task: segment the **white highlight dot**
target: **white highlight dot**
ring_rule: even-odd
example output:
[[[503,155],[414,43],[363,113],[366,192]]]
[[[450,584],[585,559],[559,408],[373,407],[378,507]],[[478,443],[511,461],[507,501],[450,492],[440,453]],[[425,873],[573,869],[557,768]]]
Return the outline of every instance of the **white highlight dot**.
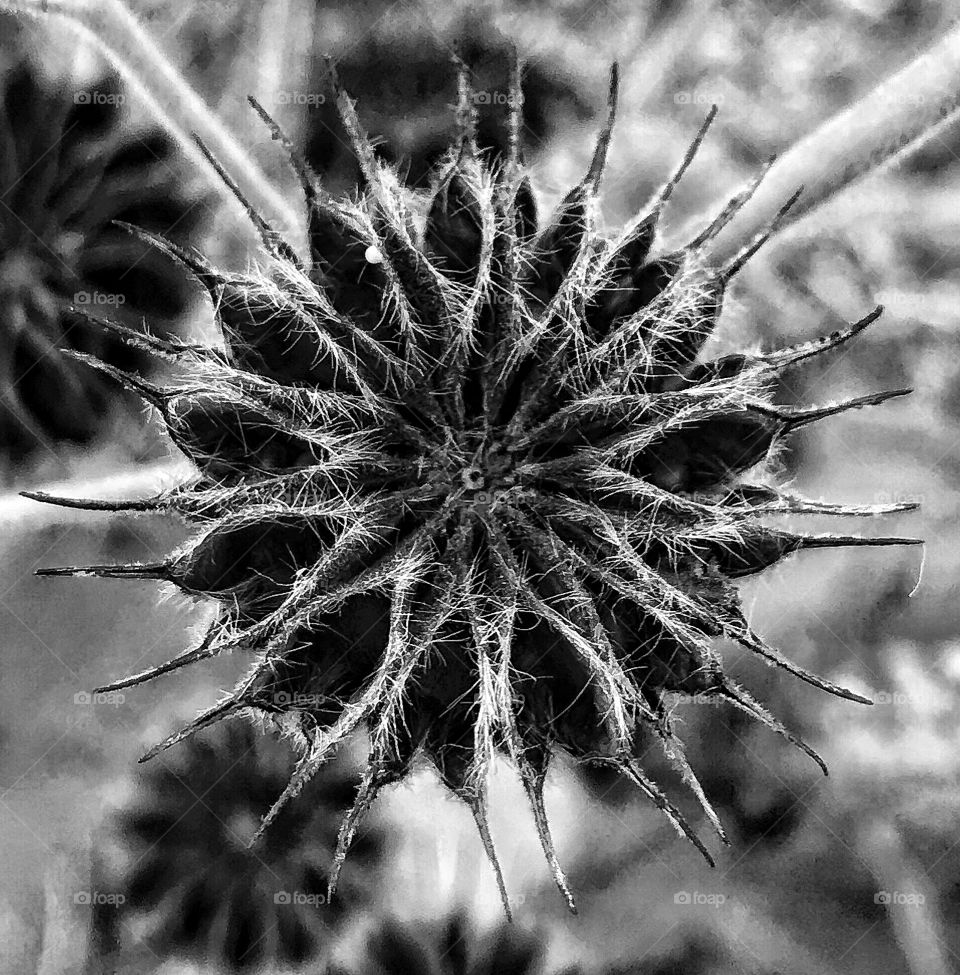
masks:
[[[364,257],[367,262],[371,264],[380,264],[383,260],[383,256],[379,249],[375,245],[370,245],[365,251]]]

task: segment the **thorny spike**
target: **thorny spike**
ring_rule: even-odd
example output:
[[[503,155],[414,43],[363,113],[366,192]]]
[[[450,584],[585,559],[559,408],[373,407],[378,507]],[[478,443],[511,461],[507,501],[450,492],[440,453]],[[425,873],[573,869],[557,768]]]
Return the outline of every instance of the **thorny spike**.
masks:
[[[212,152],[198,135],[194,134],[194,140],[200,150],[221,179],[243,208],[256,229],[266,250],[274,257],[286,261],[299,269],[303,270],[303,265],[293,247],[283,239],[282,235],[275,231],[259,213],[246,197],[238,185],[232,178]]]
[[[557,886],[571,914],[577,915],[578,910],[566,876],[557,856],[550,829],[543,799],[544,773],[534,768],[522,753],[517,756],[520,768],[522,781],[532,808],[537,832],[541,845]]]
[[[643,772],[634,759],[626,759],[623,764],[616,765],[662,810],[680,834],[684,836],[696,847],[710,867],[716,867],[714,858],[706,847],[687,822],[684,816],[664,794]]]
[[[289,160],[294,171],[298,178],[306,202],[309,208],[323,199],[319,178],[315,172],[287,134],[253,95],[247,95],[248,102],[261,119],[269,128],[273,137],[288,154]]]
[[[121,324],[93,314],[83,309],[71,306],[71,311],[92,324],[116,335],[129,345],[146,350],[154,355],[174,359],[182,359],[188,352],[206,359],[214,358],[215,354],[208,346],[189,343],[179,339],[166,339],[133,329]]]
[[[778,368],[783,368],[842,345],[864,330],[881,316],[884,310],[884,305],[877,305],[872,311],[858,321],[849,325],[848,328],[835,331],[827,336],[772,352],[762,356],[763,361]]]
[[[353,100],[343,85],[333,61],[327,56],[324,60],[335,95],[338,113],[350,139],[352,147],[360,165],[364,177],[373,189],[379,188],[380,182],[377,171],[376,157],[371,143],[362,126]]]
[[[874,704],[870,699],[844,688],[801,667],[784,656],[781,652],[770,646],[754,633],[748,631],[747,633],[733,634],[734,638],[744,646],[790,673],[813,686],[839,697],[866,705]]]
[[[461,795],[468,805],[474,818],[481,841],[487,858],[494,872],[503,907],[507,920],[512,922],[513,918],[506,886],[487,821],[483,797],[479,794]]]
[[[211,628],[200,645],[185,651],[166,662],[150,669],[129,676],[95,689],[94,693],[100,693],[118,690],[143,683],[188,664],[213,655],[210,650],[215,634],[215,629]]]
[[[869,394],[820,407],[804,408],[796,408],[772,406],[756,406],[756,411],[782,420],[788,424],[791,430],[796,430],[816,421],[862,407],[880,405],[892,399],[908,395],[914,392],[910,387]]]
[[[522,75],[523,65],[519,54],[514,47],[511,58],[509,84],[508,123],[508,170],[509,184],[513,185],[519,178],[519,172],[522,161],[521,132],[523,104]]]
[[[250,706],[246,701],[231,697],[201,713],[198,717],[178,731],[152,747],[139,759],[139,763],[146,763],[162,752],[184,740],[206,727]]]
[[[451,56],[457,71],[458,93],[458,100],[456,117],[457,123],[458,140],[460,152],[472,157],[476,155],[477,149],[476,135],[477,129],[477,111],[472,88],[469,68],[458,49]]]
[[[171,396],[162,389],[138,376],[123,371],[93,356],[73,350],[63,350],[62,354],[85,364],[109,376],[127,388],[135,392],[151,405],[164,412]]]
[[[678,166],[668,180],[657,194],[652,205],[647,208],[649,214],[659,215],[694,159],[707,133],[718,113],[718,106],[713,104]]]
[[[45,577],[67,576],[169,581],[170,561],[149,563],[111,564],[36,568],[34,575]]]
[[[821,770],[825,777],[828,773],[828,767],[819,754],[801,738],[787,728],[747,691],[730,679],[726,679],[718,693],[736,706],[780,735],[811,758]]]
[[[328,879],[327,903],[332,900],[337,888],[340,874],[357,830],[376,798],[378,792],[377,777],[377,770],[369,767],[364,773],[356,799],[352,807],[343,817],[338,833],[337,844]]]
[[[192,272],[194,276],[209,288],[211,282],[217,280],[221,277],[211,264],[199,254],[179,246],[162,235],[122,220],[112,220],[113,225],[125,230],[142,241],[166,253]]]
[[[617,105],[619,89],[619,64],[615,62],[611,65],[607,104],[607,118],[598,138],[590,166],[582,184],[596,193],[598,189],[605,166],[617,110]]]
[[[743,268],[743,267],[776,232],[783,220],[802,194],[804,187],[800,187],[795,192],[783,205],[777,212],[766,229],[755,236],[753,240],[731,259],[729,263],[720,271],[719,280],[724,285]]]
[[[725,845],[730,845],[729,840],[717,813],[707,797],[700,782],[688,761],[682,743],[670,732],[665,734],[661,732],[664,746],[667,756],[678,768],[684,782],[693,793],[704,813],[721,842]]]
[[[797,542],[799,549],[833,548],[838,547],[905,546],[924,545],[924,539],[909,537],[872,537],[850,536],[825,534],[817,535],[797,536]]]
[[[53,495],[43,491],[20,491],[20,496],[40,502],[78,510],[103,511],[141,511],[156,510],[162,506],[160,499],[156,498],[133,500],[110,500],[71,498]]]
[[[752,197],[769,171],[777,157],[772,155],[758,173],[745,188],[733,196],[718,214],[697,237],[687,244],[685,249],[689,251],[696,251],[719,234],[723,229],[746,204]]]

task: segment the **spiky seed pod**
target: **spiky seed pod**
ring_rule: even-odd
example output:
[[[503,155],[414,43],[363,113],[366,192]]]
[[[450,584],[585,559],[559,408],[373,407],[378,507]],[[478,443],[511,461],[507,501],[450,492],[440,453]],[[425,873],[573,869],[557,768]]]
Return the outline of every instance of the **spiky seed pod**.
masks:
[[[518,766],[550,868],[571,910],[575,906],[550,837],[542,791],[551,756],[558,748],[583,761],[609,765],[628,777],[712,863],[711,855],[677,808],[644,771],[639,757],[656,742],[676,764],[722,838],[723,832],[671,726],[667,701],[676,694],[711,694],[727,700],[822,761],[726,673],[710,638],[724,636],[819,688],[855,700],[864,700],[793,663],[750,628],[733,583],[802,550],[837,546],[912,544],[915,539],[800,534],[764,524],[760,517],[803,513],[861,515],[905,510],[909,505],[856,507],[809,501],[741,477],[759,466],[786,436],[807,423],[904,394],[898,389],[808,409],[777,407],[771,393],[782,371],[846,343],[878,317],[880,309],[833,335],[780,351],[699,359],[732,278],[777,224],[721,268],[704,265],[701,249],[748,198],[757,181],[735,196],[688,248],[652,258],[656,219],[714,116],[712,111],[680,167],[639,219],[613,240],[598,233],[593,213],[615,115],[618,73],[612,72],[608,116],[588,171],[536,233],[529,184],[518,154],[519,68],[514,75],[508,156],[494,163],[476,151],[467,73],[461,71],[460,138],[438,172],[420,223],[393,170],[376,160],[348,95],[334,82],[338,107],[364,171],[366,189],[356,203],[330,200],[296,152],[292,154],[309,202],[311,262],[303,262],[259,221],[272,266],[269,275],[221,275],[193,254],[171,248],[209,291],[226,340],[226,354],[149,341],[149,348],[182,366],[182,381],[164,390],[120,375],[158,409],[175,441],[199,468],[195,482],[130,506],[177,511],[200,527],[195,541],[163,564],[53,568],[40,572],[158,579],[222,601],[222,612],[199,647],[111,687],[125,687],[227,650],[253,655],[253,668],[229,696],[149,752],[148,757],[218,720],[250,711],[272,713],[305,747],[298,769],[262,825],[266,828],[355,728],[368,729],[371,753],[355,804],[341,826],[331,887],[364,814],[382,788],[405,777],[417,755],[426,755],[450,790],[470,806],[507,905],[486,816],[485,775],[497,751],[508,754]],[[124,505],[32,495],[39,500],[103,509]]]
[[[248,842],[289,774],[294,758],[289,746],[243,722],[231,722],[192,739],[169,763],[150,765],[138,779],[136,798],[115,818],[113,833],[123,855],[113,884],[125,897],[121,914],[112,918],[121,940],[129,929],[159,958],[185,958],[221,971],[262,970],[264,966],[286,968],[317,958],[350,903],[356,906],[362,887],[356,883],[328,904],[327,882],[339,817],[357,795],[355,783],[336,762],[309,785],[305,802],[287,809],[278,828],[254,851]],[[358,837],[358,868],[369,867],[383,840],[375,830]]]
[[[39,64],[24,56],[0,67],[0,299],[4,311],[0,335],[0,436],[3,452],[16,461],[43,444],[60,441],[89,442],[101,428],[109,406],[117,401],[117,386],[60,354],[65,349],[92,354],[123,368],[149,369],[151,358],[87,321],[83,313],[108,308],[131,325],[147,318],[160,330],[180,320],[192,298],[189,286],[168,259],[113,223],[124,219],[184,241],[194,239],[203,225],[208,194],[191,191],[175,144],[161,129],[134,124],[124,109],[124,90],[115,74],[84,81],[49,78]]]

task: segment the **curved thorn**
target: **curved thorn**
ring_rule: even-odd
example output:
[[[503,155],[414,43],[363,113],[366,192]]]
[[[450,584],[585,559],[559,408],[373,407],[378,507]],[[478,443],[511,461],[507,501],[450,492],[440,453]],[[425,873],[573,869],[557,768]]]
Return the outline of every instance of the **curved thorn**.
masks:
[[[328,903],[332,900],[337,888],[340,874],[357,829],[376,798],[378,791],[376,770],[368,768],[365,772],[356,798],[352,807],[342,819],[338,833],[337,844],[328,881]]]
[[[749,631],[747,633],[733,634],[737,642],[814,687],[839,697],[870,706],[874,705],[872,700],[840,686],[805,669],[794,663],[779,651],[767,644],[755,634]]]
[[[62,507],[81,510],[119,511],[140,511],[155,510],[162,506],[159,498],[136,500],[108,500],[73,498],[62,497],[39,491],[20,491],[21,496],[38,502],[56,505]]]
[[[797,201],[802,193],[804,187],[800,187],[795,192],[778,211],[766,229],[755,236],[753,240],[734,256],[731,260],[721,271],[718,277],[721,283],[725,284],[736,274],[741,270],[744,266],[774,234],[789,211]]]
[[[746,187],[733,196],[701,233],[685,246],[685,250],[696,251],[719,234],[724,228],[752,197],[769,171],[776,159],[774,154],[767,161],[754,178],[748,183]]]
[[[302,270],[302,266],[299,257],[290,244],[285,241],[281,235],[270,226],[249,201],[239,187],[198,134],[194,134],[193,138],[199,149],[240,204],[257,230],[265,249],[276,258],[284,260]]]
[[[522,781],[532,808],[536,827],[543,851],[557,886],[571,914],[578,915],[577,907],[567,879],[556,853],[546,813],[543,797],[544,776],[518,755]]]
[[[134,374],[126,372],[89,354],[70,349],[64,349],[61,354],[91,367],[111,377],[125,387],[135,392],[151,405],[162,411],[164,410],[169,396],[162,389]]]
[[[232,712],[242,710],[249,706],[244,700],[230,697],[224,701],[204,711],[195,719],[181,729],[150,748],[138,761],[144,763],[155,757],[163,751],[194,735],[199,730],[227,717]]]
[[[666,796],[642,771],[632,758],[617,767],[623,770],[628,776],[654,803],[664,813],[680,834],[685,836],[698,850],[711,867],[715,867],[715,861],[709,851],[687,822],[685,818],[676,807]]]
[[[835,331],[829,335],[807,342],[769,353],[760,357],[765,362],[777,368],[782,368],[839,346],[850,340],[864,330],[881,316],[884,310],[884,305],[877,305],[872,311],[858,321],[851,324],[845,329]]]
[[[616,61],[611,66],[607,103],[607,118],[599,136],[589,168],[582,184],[591,188],[593,192],[597,191],[605,166],[616,115],[619,90],[619,65]]]
[[[76,576],[82,577],[89,576],[104,578],[118,578],[169,581],[170,563],[166,562],[151,563],[49,567],[34,569],[34,575],[45,577]]]
[[[281,126],[270,116],[259,101],[252,95],[247,95],[248,102],[261,119],[269,128],[273,137],[284,149],[288,154],[289,160],[303,191],[308,206],[319,204],[324,197],[319,184],[319,178],[316,173]]]
[[[215,350],[200,344],[184,342],[177,339],[165,339],[146,332],[141,332],[122,324],[93,314],[75,306],[71,306],[70,311],[94,325],[116,335],[128,344],[159,356],[179,359],[187,352],[213,357]]]
[[[908,395],[913,392],[913,388],[901,388],[893,390],[884,391],[853,398],[820,407],[796,408],[758,405],[754,411],[785,421],[792,431],[814,422],[855,409],[870,406],[880,405],[892,399]]]
[[[157,233],[122,220],[117,219],[112,221],[112,225],[118,226],[144,242],[165,252],[184,266],[208,288],[208,282],[218,281],[220,277],[213,266],[199,254],[178,245]]]
[[[487,822],[482,798],[476,794],[460,795],[471,809],[487,858],[494,872],[505,915],[510,923],[513,919],[507,891],[504,879]]]
[[[122,689],[143,683],[209,656],[213,656],[218,651],[209,649],[213,636],[212,630],[200,645],[182,652],[167,662],[108,684],[95,688],[94,693],[108,692]]]
[[[713,104],[691,143],[685,152],[680,163],[668,180],[658,193],[650,210],[650,214],[659,213],[670,198],[674,190],[693,161],[709,130],[718,113],[718,106]]]
[[[807,549],[845,547],[878,547],[906,545],[904,546],[923,545],[925,540],[919,538],[892,536],[866,537],[825,534],[821,535],[809,535],[797,536],[799,550]]]
[[[720,694],[742,710],[784,738],[807,755],[818,765],[824,776],[828,775],[828,767],[820,755],[800,737],[792,732],[746,690],[730,680],[726,680],[720,690]]]

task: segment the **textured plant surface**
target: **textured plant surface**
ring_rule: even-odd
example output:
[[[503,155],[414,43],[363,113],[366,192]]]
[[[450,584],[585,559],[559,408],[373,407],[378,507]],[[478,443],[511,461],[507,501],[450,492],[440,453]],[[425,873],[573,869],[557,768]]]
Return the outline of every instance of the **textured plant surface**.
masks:
[[[785,370],[846,343],[877,318],[881,309],[825,338],[770,353],[748,352],[701,361],[731,280],[776,227],[776,222],[722,268],[705,267],[700,252],[750,197],[760,177],[731,199],[686,248],[655,255],[657,219],[715,115],[712,110],[675,174],[638,218],[613,238],[597,231],[594,211],[616,109],[617,71],[613,69],[607,118],[588,171],[543,225],[517,147],[521,97],[518,71],[511,83],[507,155],[493,160],[476,151],[468,74],[461,71],[457,142],[439,167],[428,200],[419,203],[402,189],[395,171],[376,159],[350,99],[334,79],[338,107],[364,173],[362,193],[354,200],[332,200],[292,151],[307,198],[311,255],[307,264],[252,211],[271,261],[267,270],[228,275],[156,235],[140,234],[181,260],[210,293],[224,340],[222,350],[159,339],[104,321],[106,330],[183,367],[180,380],[164,389],[89,359],[155,407],[175,443],[198,467],[196,480],[149,500],[102,502],[31,496],[78,507],[176,511],[199,526],[195,541],[163,563],[44,569],[41,574],[157,579],[221,601],[222,612],[201,643],[165,664],[110,685],[123,688],[228,650],[253,654],[253,668],[231,694],[149,752],[147,758],[218,720],[254,710],[271,715],[304,746],[298,769],[262,823],[265,829],[355,728],[367,727],[371,754],[354,806],[341,824],[330,890],[360,822],[380,789],[405,777],[420,754],[472,811],[505,897],[486,817],[485,774],[498,751],[518,766],[550,867],[571,909],[574,903],[550,839],[541,791],[555,750],[621,771],[712,860],[683,815],[645,772],[642,759],[653,745],[662,748],[680,770],[722,838],[722,829],[671,728],[670,705],[678,694],[722,697],[820,759],[726,673],[711,640],[722,636],[831,694],[864,700],[794,664],[752,630],[734,583],[805,548],[910,543],[912,539],[800,534],[764,524],[760,516],[812,514],[867,515],[913,507],[833,505],[784,493],[759,476],[786,436],[808,423],[905,393],[900,389],[804,409],[776,406],[771,393]]]
[[[336,817],[353,802],[357,786],[336,762],[309,784],[304,801],[289,808],[261,845],[250,850],[249,841],[289,775],[293,759],[289,746],[257,732],[249,723],[233,722],[194,738],[169,763],[152,765],[140,778],[135,800],[115,818],[115,839],[123,853],[117,875],[108,882],[126,898],[120,913],[112,906],[100,912],[116,931],[99,935],[102,942],[123,941],[119,927],[131,927],[157,958],[178,957],[230,971],[292,966],[314,958],[344,915],[345,901],[326,902],[328,871],[336,836]],[[381,838],[373,831],[357,839],[357,865],[367,864],[378,854]],[[354,903],[359,889],[353,885]]]
[[[4,312],[0,336],[0,435],[3,453],[16,460],[45,444],[62,440],[88,442],[103,428],[105,416],[117,397],[117,387],[62,354],[65,349],[91,354],[122,367],[148,369],[150,358],[85,320],[81,313],[109,305],[131,324],[145,317],[172,325],[185,311],[191,292],[167,260],[112,223],[120,218],[185,241],[195,237],[204,216],[203,197],[191,196],[174,143],[161,129],[133,125],[124,112],[124,90],[116,76],[52,80],[34,59],[21,54],[0,65],[0,298]]]

